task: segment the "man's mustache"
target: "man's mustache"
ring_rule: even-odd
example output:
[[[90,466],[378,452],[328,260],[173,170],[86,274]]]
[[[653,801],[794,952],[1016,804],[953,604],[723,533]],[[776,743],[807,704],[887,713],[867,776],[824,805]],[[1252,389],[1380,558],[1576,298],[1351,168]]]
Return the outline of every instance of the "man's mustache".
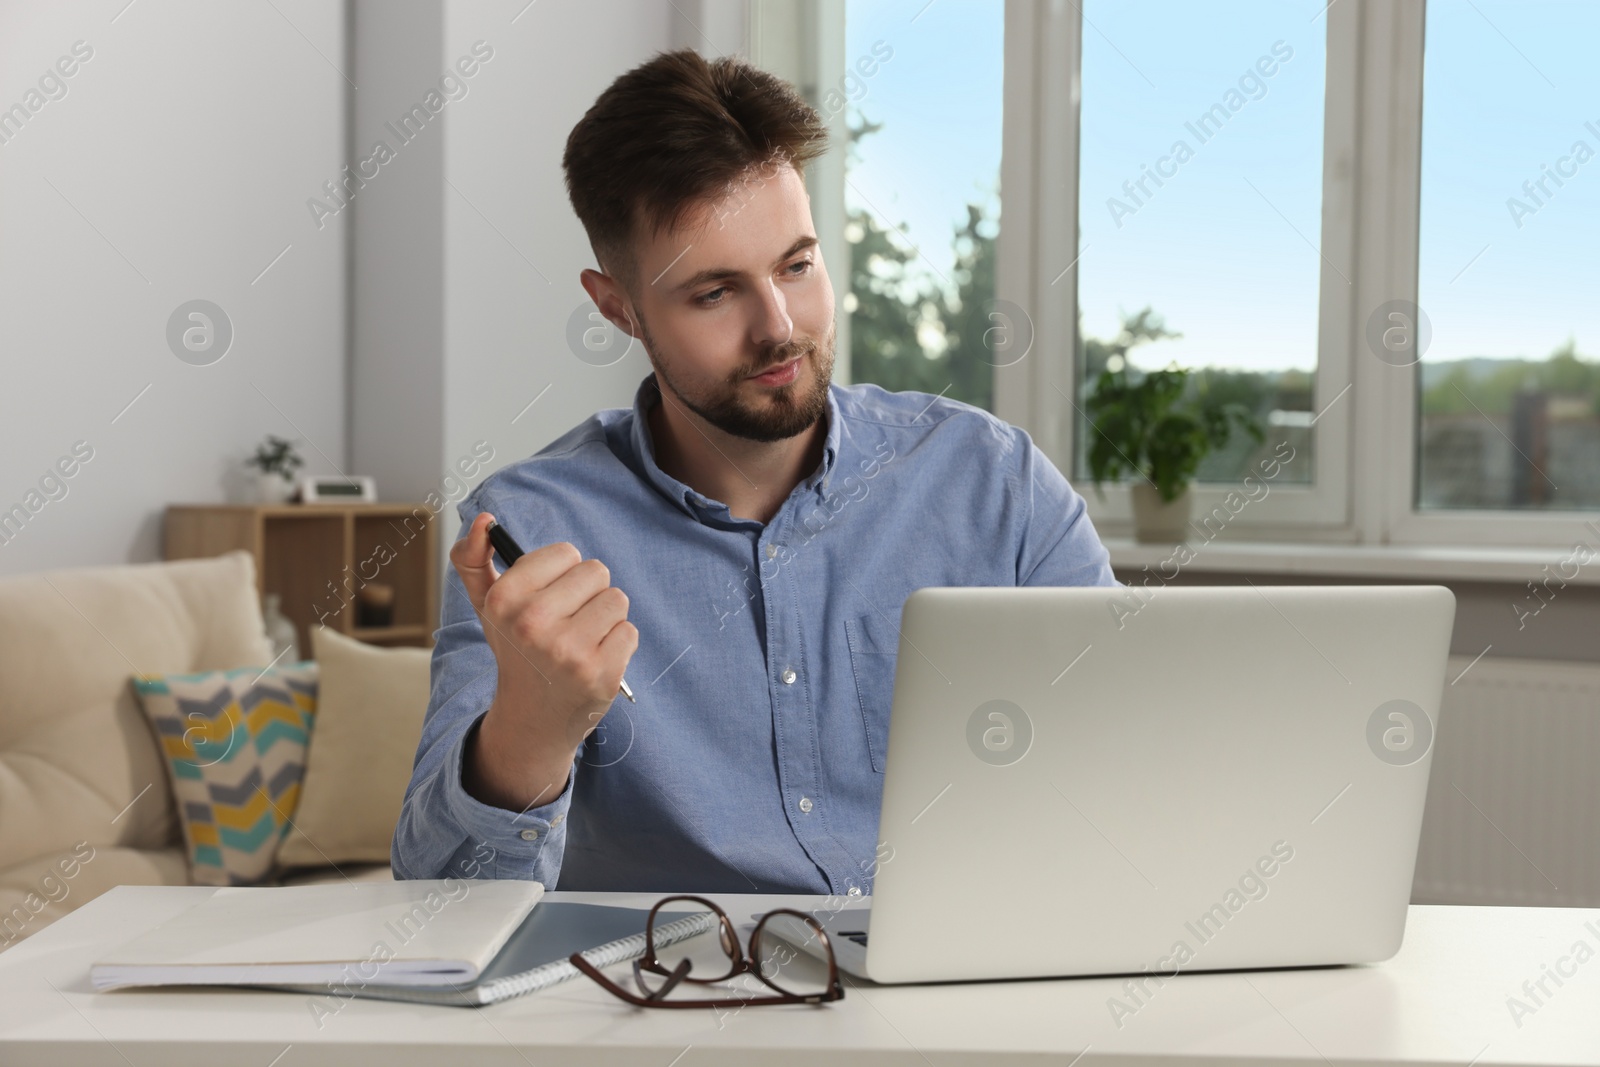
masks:
[[[787,342],[774,348],[771,355],[754,370],[749,372],[750,376],[761,374],[770,369],[788,362],[797,356],[809,355],[816,350],[816,343],[812,341]]]

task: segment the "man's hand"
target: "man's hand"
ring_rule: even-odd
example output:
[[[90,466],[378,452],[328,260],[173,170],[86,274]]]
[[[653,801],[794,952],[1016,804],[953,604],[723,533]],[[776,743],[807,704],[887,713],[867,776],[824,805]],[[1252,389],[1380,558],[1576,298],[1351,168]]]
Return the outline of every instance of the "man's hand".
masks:
[[[621,590],[609,585],[610,571],[596,559],[583,560],[574,545],[560,541],[526,553],[502,574],[495,567],[487,530],[494,517],[486,512],[478,514],[465,536],[451,547],[450,555],[496,659],[498,673],[497,692],[463,764],[464,786],[482,802],[518,811],[549,802],[561,792],[578,745],[599,722],[617,696],[627,663],[638,646],[639,632],[626,618],[629,600]]]

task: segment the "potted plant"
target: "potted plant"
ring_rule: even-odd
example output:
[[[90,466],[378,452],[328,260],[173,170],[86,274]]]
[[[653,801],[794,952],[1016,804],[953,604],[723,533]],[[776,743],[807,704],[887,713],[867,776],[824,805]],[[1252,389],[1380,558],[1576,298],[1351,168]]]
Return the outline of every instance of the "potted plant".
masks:
[[[1193,501],[1189,490],[1200,462],[1212,451],[1225,446],[1237,428],[1259,443],[1265,438],[1261,424],[1243,404],[1214,402],[1207,396],[1205,377],[1174,365],[1165,370],[1142,372],[1128,364],[1127,350],[1143,341],[1182,335],[1168,332],[1147,308],[1126,323],[1119,340],[1105,348],[1110,352],[1084,401],[1088,420],[1087,462],[1098,495],[1104,482],[1131,475],[1139,480],[1131,487],[1135,537],[1138,542],[1171,544],[1185,540]]]
[[[281,503],[290,499],[294,488],[295,470],[303,465],[303,460],[289,441],[269,434],[253,455],[245,461],[247,466],[255,469],[258,500],[264,503]]]

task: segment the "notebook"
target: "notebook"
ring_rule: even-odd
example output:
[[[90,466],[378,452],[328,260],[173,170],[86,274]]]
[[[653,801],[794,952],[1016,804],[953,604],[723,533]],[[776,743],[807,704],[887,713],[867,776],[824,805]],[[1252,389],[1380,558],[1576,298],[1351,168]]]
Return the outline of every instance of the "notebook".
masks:
[[[434,985],[475,981],[539,901],[545,888],[536,881],[451,878],[275,887],[220,887],[202,901],[116,948],[90,968],[95,990],[176,984],[276,984],[346,981],[359,970],[361,978],[397,985]]]

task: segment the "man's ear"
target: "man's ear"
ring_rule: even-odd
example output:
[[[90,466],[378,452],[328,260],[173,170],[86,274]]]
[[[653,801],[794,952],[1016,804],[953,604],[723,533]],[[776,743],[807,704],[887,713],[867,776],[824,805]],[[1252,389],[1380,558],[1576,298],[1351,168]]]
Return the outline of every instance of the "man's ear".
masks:
[[[615,326],[632,338],[639,339],[639,334],[627,295],[618,281],[611,276],[592,269],[585,269],[580,272],[580,282],[602,315]]]

